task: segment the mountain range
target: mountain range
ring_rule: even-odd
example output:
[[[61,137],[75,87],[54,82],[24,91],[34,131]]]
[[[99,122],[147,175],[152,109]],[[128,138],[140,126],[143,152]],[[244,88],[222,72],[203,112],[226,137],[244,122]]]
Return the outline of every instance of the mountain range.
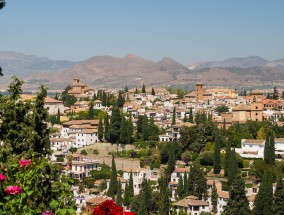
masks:
[[[70,84],[73,78],[78,78],[83,82],[95,88],[112,88],[116,87],[121,88],[126,85],[130,87],[140,86],[144,83],[149,86],[176,86],[189,88],[193,88],[196,81],[201,81],[210,86],[222,86],[238,88],[242,87],[249,88],[256,88],[268,87],[275,84],[281,86],[284,79],[284,58],[273,61],[269,61],[257,56],[252,56],[244,58],[230,58],[223,61],[216,61],[193,64],[185,66],[170,58],[166,57],[157,62],[144,59],[134,54],[130,54],[124,57],[102,56],[95,56],[83,61],[75,62],[64,60],[53,60],[46,58],[23,54],[15,52],[0,52],[0,65],[3,69],[4,77],[0,77],[0,88],[5,89],[12,75],[16,75],[25,81],[24,88],[27,90],[34,90],[41,84],[45,84],[50,89],[63,89]]]

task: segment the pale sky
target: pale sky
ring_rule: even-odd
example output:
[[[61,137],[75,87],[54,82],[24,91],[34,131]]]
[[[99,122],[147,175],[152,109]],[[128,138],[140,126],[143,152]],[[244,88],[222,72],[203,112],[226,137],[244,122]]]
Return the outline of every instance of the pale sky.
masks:
[[[79,61],[94,56],[101,55],[124,56],[130,53],[138,55],[146,59],[157,61],[164,57],[170,57],[186,65],[190,63],[215,60],[221,60],[232,57],[245,57],[253,55],[257,55],[269,60],[284,58],[284,0],[278,0],[156,0],[76,0],[6,0],[7,4],[5,8],[0,11],[0,51],[15,51],[55,59]]]

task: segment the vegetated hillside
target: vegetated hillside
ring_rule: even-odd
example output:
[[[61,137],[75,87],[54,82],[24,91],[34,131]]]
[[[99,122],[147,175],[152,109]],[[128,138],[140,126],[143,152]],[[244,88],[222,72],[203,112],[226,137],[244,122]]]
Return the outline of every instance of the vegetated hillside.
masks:
[[[0,65],[3,69],[4,77],[0,77],[0,81],[1,89],[5,85],[10,81],[11,76],[15,75],[20,78],[24,78],[35,74],[39,72],[48,72],[48,73],[64,69],[76,63],[70,61],[64,60],[52,60],[47,58],[34,56],[35,55],[26,55],[21,53],[8,51],[0,51]]]

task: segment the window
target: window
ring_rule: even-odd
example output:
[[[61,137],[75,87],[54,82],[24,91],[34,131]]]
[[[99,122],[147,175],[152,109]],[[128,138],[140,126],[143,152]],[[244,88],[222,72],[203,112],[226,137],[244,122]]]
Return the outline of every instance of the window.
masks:
[[[258,116],[258,113],[255,113],[256,116]]]
[[[258,109],[258,106],[256,106],[256,109]]]

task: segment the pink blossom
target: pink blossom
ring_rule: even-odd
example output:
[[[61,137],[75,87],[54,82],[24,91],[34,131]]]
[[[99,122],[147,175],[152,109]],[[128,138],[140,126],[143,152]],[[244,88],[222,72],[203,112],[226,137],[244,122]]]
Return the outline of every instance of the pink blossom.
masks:
[[[0,183],[6,180],[6,179],[5,175],[0,174]]]
[[[8,195],[14,195],[22,193],[23,189],[21,187],[17,186],[10,186],[5,189],[5,193]]]
[[[32,162],[31,160],[21,160],[20,163],[20,168],[27,167],[25,166],[30,166]]]
[[[42,215],[54,215],[54,213],[50,211],[44,211],[43,210]]]

